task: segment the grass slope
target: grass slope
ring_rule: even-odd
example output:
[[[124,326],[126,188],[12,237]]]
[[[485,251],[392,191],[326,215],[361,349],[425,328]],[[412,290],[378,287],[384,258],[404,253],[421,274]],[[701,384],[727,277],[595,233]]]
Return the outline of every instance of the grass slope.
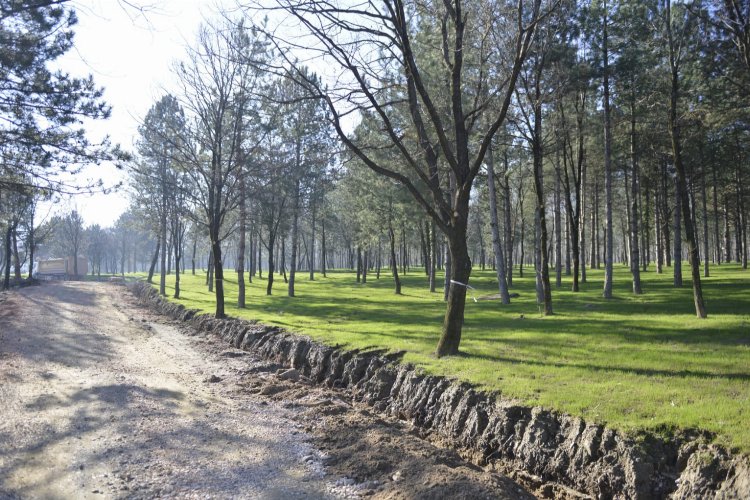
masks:
[[[535,301],[533,272],[528,270],[523,278],[515,278],[512,290],[521,296],[505,307],[496,300],[467,300],[461,355],[438,360],[432,355],[438,339],[445,308],[441,293],[429,294],[424,271],[414,270],[404,277],[404,295],[396,296],[388,273],[376,280],[371,273],[366,284],[356,284],[353,272],[335,271],[310,283],[303,272],[296,286],[297,298],[287,298],[284,280],[277,277],[273,297],[265,296],[266,281],[257,279],[247,287],[247,309],[236,309],[236,275],[230,272],[225,285],[228,315],[258,320],[308,335],[322,342],[354,348],[382,347],[406,351],[405,360],[422,368],[427,373],[456,377],[527,404],[563,411],[628,432],[647,430],[669,433],[672,429],[701,429],[716,434],[714,440],[746,455],[750,448],[750,273],[730,264],[712,268],[712,277],[703,281],[709,316],[708,320],[695,319],[688,273],[686,287],[674,289],[670,268],[663,274],[642,273],[644,295],[632,295],[629,269],[616,265],[614,299],[601,299],[603,271],[588,271],[588,281],[577,295],[569,291],[569,279],[553,292],[554,317],[541,317]],[[181,304],[213,313],[215,297],[205,289],[205,275],[183,275]],[[476,299],[497,292],[493,271],[474,271],[471,281]]]

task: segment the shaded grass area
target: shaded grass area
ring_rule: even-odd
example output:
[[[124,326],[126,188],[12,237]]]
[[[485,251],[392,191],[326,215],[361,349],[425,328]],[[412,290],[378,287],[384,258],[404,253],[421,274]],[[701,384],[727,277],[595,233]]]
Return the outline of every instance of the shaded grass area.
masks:
[[[644,295],[632,295],[629,269],[616,265],[613,300],[601,298],[603,271],[588,271],[588,281],[579,293],[569,292],[570,279],[563,279],[563,288],[553,289],[554,317],[541,317],[535,300],[533,272],[526,271],[524,278],[515,277],[512,291],[521,294],[508,305],[481,297],[497,293],[494,272],[475,270],[470,281],[474,289],[467,300],[461,355],[437,359],[432,354],[439,338],[445,308],[441,291],[430,295],[424,271],[415,269],[403,277],[403,296],[394,295],[392,280],[386,273],[377,281],[372,274],[366,284],[356,284],[353,271],[333,271],[310,282],[306,275],[296,283],[297,298],[287,298],[283,278],[276,278],[274,296],[265,296],[266,281],[257,278],[247,287],[247,309],[236,308],[237,276],[228,271],[225,284],[228,314],[284,327],[328,344],[354,348],[383,348],[406,351],[404,360],[430,373],[459,378],[523,403],[566,412],[628,432],[645,430],[698,429],[715,433],[715,441],[746,454],[750,452],[750,326],[750,273],[730,264],[712,268],[712,277],[703,280],[709,316],[708,320],[695,319],[690,282],[678,290],[672,286],[671,268],[661,275],[652,272],[642,273]],[[187,307],[214,312],[214,295],[205,287],[205,274],[181,277],[182,303]],[[168,277],[168,296],[173,295],[173,276]]]

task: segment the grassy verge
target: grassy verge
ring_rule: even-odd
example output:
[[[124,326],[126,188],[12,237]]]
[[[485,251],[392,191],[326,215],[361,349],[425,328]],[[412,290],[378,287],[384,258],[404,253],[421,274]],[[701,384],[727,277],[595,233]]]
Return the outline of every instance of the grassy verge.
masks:
[[[394,296],[391,277],[385,273],[378,281],[370,274],[367,284],[356,284],[353,272],[335,271],[310,283],[305,273],[296,285],[297,298],[287,298],[283,279],[277,278],[273,297],[265,296],[266,281],[257,279],[248,286],[247,309],[236,309],[236,275],[227,272],[226,293],[228,314],[284,327],[327,343],[354,348],[380,347],[406,351],[405,360],[429,373],[457,377],[521,402],[567,412],[626,431],[677,429],[701,429],[716,434],[716,441],[744,454],[750,453],[750,300],[750,273],[730,264],[712,268],[712,276],[703,282],[710,318],[701,321],[694,317],[691,286],[672,288],[671,268],[661,275],[650,272],[642,274],[645,293],[641,297],[631,294],[629,270],[617,266],[613,300],[601,299],[602,271],[589,271],[589,280],[576,295],[569,291],[569,280],[564,280],[562,288],[553,290],[555,316],[540,317],[535,300],[533,272],[527,272],[524,278],[514,278],[513,292],[521,294],[509,307],[480,297],[497,292],[493,271],[475,271],[471,280],[477,302],[468,298],[461,355],[437,360],[432,354],[438,339],[444,310],[442,293],[429,294],[424,271],[414,270],[404,277],[404,295]],[[215,299],[205,286],[205,274],[182,276],[182,304],[212,313]],[[169,277],[169,296],[173,295],[173,277]]]

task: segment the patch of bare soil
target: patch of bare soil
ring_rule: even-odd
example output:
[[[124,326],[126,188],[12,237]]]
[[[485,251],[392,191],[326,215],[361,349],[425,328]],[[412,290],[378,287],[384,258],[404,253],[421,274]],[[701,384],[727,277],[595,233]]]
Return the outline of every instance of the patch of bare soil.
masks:
[[[185,326],[168,321],[138,306],[124,287],[106,283],[51,283],[15,291],[0,297],[0,498],[521,498],[527,494],[509,480],[467,464],[454,453],[429,445],[401,423],[384,420],[353,404],[347,393],[315,387],[297,373],[254,358],[250,353],[228,348],[218,339],[194,336]]]

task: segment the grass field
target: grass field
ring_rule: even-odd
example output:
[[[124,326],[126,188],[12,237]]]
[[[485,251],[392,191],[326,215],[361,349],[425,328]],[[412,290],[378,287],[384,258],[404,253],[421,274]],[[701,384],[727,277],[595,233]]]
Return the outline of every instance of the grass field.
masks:
[[[614,299],[601,299],[603,271],[589,271],[588,282],[577,295],[568,291],[569,279],[553,292],[554,317],[540,317],[535,299],[533,272],[527,272],[523,279],[515,277],[513,291],[521,295],[506,307],[497,301],[468,299],[460,355],[437,360],[432,354],[438,339],[445,307],[441,293],[429,294],[425,272],[415,269],[404,277],[403,296],[394,296],[391,277],[385,274],[377,281],[371,273],[366,284],[357,284],[353,272],[335,271],[310,283],[305,272],[298,278],[296,299],[287,298],[283,279],[277,278],[273,297],[265,296],[266,281],[257,279],[248,287],[247,309],[236,309],[236,274],[226,273],[227,314],[278,325],[328,343],[354,348],[382,347],[407,351],[404,360],[422,368],[425,372],[460,378],[524,403],[567,412],[629,432],[650,430],[669,435],[674,429],[702,429],[715,434],[715,441],[746,454],[750,453],[750,274],[733,265],[713,266],[712,277],[703,281],[709,316],[708,320],[695,319],[688,265],[684,265],[686,284],[682,289],[673,289],[671,267],[661,275],[650,272],[642,274],[644,295],[633,296],[628,268],[616,265]],[[205,275],[182,276],[182,304],[213,313],[215,297],[205,288]],[[474,271],[471,281],[476,299],[497,292],[493,271]]]

